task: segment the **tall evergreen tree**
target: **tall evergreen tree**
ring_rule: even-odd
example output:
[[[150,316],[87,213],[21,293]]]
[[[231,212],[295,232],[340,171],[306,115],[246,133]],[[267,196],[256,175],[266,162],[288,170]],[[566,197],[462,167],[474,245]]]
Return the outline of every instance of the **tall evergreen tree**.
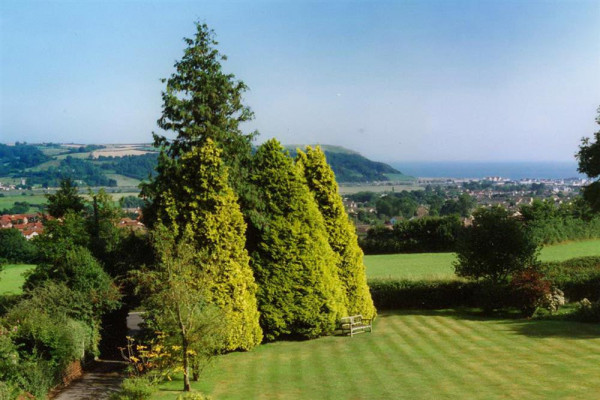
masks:
[[[350,315],[360,314],[367,318],[373,318],[376,313],[367,283],[362,251],[358,245],[358,240],[355,229],[344,208],[342,199],[338,192],[338,187],[333,171],[327,163],[325,155],[318,145],[316,148],[306,147],[306,152],[298,151],[297,164],[302,172],[319,208],[324,220],[330,246],[338,254],[337,271],[345,293],[346,307]]]
[[[240,130],[239,124],[252,119],[254,115],[250,108],[242,104],[242,96],[248,88],[242,81],[236,80],[234,75],[224,73],[221,64],[227,58],[218,51],[214,32],[205,24],[196,23],[196,34],[194,38],[185,38],[186,47],[182,59],[175,63],[175,72],[167,79],[163,79],[167,89],[162,93],[163,105],[163,112],[157,123],[161,129],[175,133],[177,138],[170,140],[165,136],[154,134],[154,145],[161,149],[157,168],[158,174],[152,182],[143,186],[142,194],[149,201],[144,211],[145,220],[150,226],[155,222],[156,210],[165,206],[155,201],[159,193],[169,190],[172,184],[171,175],[179,168],[177,160],[195,146],[201,145],[206,139],[211,139],[223,150],[222,155],[224,162],[229,168],[229,182],[244,205],[252,201],[251,189],[247,184],[248,167],[252,149],[251,143],[256,133],[245,134]]]
[[[171,227],[181,238],[186,230],[190,232],[198,255],[207,261],[199,263],[202,275],[207,277],[207,283],[210,295],[208,300],[222,310],[226,327],[224,350],[250,349],[262,341],[262,333],[259,325],[256,295],[256,286],[245,247],[245,236],[246,226],[235,195],[227,180],[227,168],[222,162],[220,150],[211,139],[207,139],[202,146],[193,147],[179,158],[177,173],[170,178],[175,184],[167,192],[161,193],[158,199],[164,206],[159,215],[160,220],[168,220]]]
[[[311,338],[333,332],[338,319],[346,312],[340,283],[335,270],[336,256],[329,245],[323,219],[308,188],[292,160],[276,140],[271,139],[259,147],[253,159],[251,181],[261,189],[263,223],[253,227],[259,240],[252,246],[252,265],[259,288],[257,297],[261,314],[261,324],[267,339],[272,340],[282,337],[296,337]]]

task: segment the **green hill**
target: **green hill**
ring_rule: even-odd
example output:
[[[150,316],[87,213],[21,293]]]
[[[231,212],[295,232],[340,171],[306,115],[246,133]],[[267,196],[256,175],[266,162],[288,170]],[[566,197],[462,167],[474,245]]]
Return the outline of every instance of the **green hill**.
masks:
[[[81,145],[47,143],[41,144],[9,146],[0,144],[0,181],[18,180],[25,178],[28,186],[56,187],[59,179],[69,177],[84,186],[124,186],[133,185],[132,180],[142,180],[153,174],[157,161],[157,153],[148,149],[148,144],[106,145]],[[385,163],[373,161],[352,150],[332,145],[320,145],[324,151],[338,181],[350,183],[381,181],[408,181],[414,178],[405,175]],[[286,145],[292,157],[296,157],[296,148],[305,148],[305,145]]]
[[[319,145],[325,153],[328,162],[332,168],[336,176],[337,182],[363,182],[384,181],[393,180],[397,181],[412,180],[413,178],[402,174],[402,173],[385,163],[373,161],[361,155],[357,152],[339,146],[327,145]],[[286,148],[294,158],[296,155],[296,149],[302,149],[307,145],[288,145]]]

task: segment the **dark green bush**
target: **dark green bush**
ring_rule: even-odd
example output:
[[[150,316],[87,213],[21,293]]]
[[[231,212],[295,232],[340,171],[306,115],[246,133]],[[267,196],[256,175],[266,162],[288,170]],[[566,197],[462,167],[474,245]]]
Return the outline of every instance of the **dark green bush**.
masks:
[[[578,301],[587,298],[594,301],[600,299],[600,257],[583,257],[579,258],[575,258],[560,262],[546,262],[541,265],[541,269],[553,286],[560,288],[564,293],[566,298],[572,301]]]
[[[419,281],[384,279],[374,279],[369,281],[370,290],[376,309],[436,309],[469,306],[474,306],[474,296],[480,284],[476,282],[454,281]]]
[[[579,303],[576,310],[573,314],[573,318],[579,321],[586,322],[593,322],[595,323],[600,322],[600,301],[591,302],[587,299],[582,299]]]
[[[14,330],[11,335],[11,339],[18,350],[20,365],[25,365],[23,360],[31,361],[31,365],[38,364],[43,365],[44,376],[48,377],[51,383],[57,383],[64,369],[70,362],[83,359],[86,352],[93,350],[92,334],[91,329],[82,322],[69,318],[63,314],[48,314],[45,310],[31,307],[26,303],[20,303],[9,311],[3,320],[3,324],[7,330]],[[40,378],[35,375],[33,367],[23,368],[19,376],[31,376],[36,382]]]
[[[393,230],[386,227],[379,227],[369,230],[366,237],[359,243],[365,254],[380,254],[403,253],[430,252],[441,252],[454,251],[456,246],[456,241],[460,232],[464,229],[462,223],[458,217],[453,215],[445,217],[429,217],[407,221],[401,221],[395,224]]]

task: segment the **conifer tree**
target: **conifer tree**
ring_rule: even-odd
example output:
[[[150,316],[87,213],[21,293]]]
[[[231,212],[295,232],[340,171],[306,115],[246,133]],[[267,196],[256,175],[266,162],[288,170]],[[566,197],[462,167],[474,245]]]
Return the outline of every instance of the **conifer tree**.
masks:
[[[144,221],[151,227],[156,221],[157,208],[164,206],[153,201],[160,192],[168,191],[172,183],[171,176],[178,168],[178,159],[195,146],[201,145],[206,139],[212,139],[221,150],[224,163],[229,167],[228,181],[244,206],[252,201],[252,189],[247,184],[248,166],[252,150],[252,141],[257,133],[244,134],[238,125],[253,119],[254,115],[251,109],[243,104],[242,98],[248,87],[233,75],[223,72],[221,62],[228,58],[218,51],[214,32],[206,24],[196,23],[196,35],[192,38],[184,38],[186,46],[183,57],[174,64],[175,72],[167,79],[161,80],[167,85],[162,94],[163,104],[162,115],[157,122],[161,129],[175,133],[176,137],[171,140],[163,135],[154,134],[154,145],[162,151],[158,159],[157,176],[149,183],[142,186],[142,195],[148,200],[144,212]]]
[[[208,277],[206,281],[209,288],[209,302],[219,307],[225,316],[222,324],[226,325],[224,351],[233,350],[247,350],[262,342],[262,332],[259,325],[256,295],[256,285],[249,263],[249,257],[245,247],[245,236],[246,226],[235,195],[227,180],[227,168],[221,160],[221,151],[211,139],[207,139],[202,146],[193,147],[178,160],[178,168],[171,178],[174,184],[167,192],[161,193],[157,200],[165,206],[159,210],[159,220],[168,220],[173,231],[180,237],[188,230],[191,234],[196,250],[203,259],[199,264],[203,270],[199,272]]]
[[[373,318],[376,313],[367,283],[362,251],[358,244],[358,240],[355,229],[344,208],[342,199],[338,192],[338,187],[333,171],[327,163],[325,155],[318,145],[316,148],[306,147],[306,152],[298,151],[297,164],[304,176],[307,184],[315,199],[324,220],[328,235],[329,243],[338,256],[337,271],[345,293],[346,307],[350,315],[360,314],[366,318]]]
[[[258,297],[261,325],[267,339],[272,340],[282,337],[292,337],[313,338],[333,331],[339,318],[346,313],[341,286],[335,270],[337,259],[328,242],[323,219],[308,188],[292,160],[276,140],[271,139],[259,147],[253,161],[251,179],[253,184],[262,189],[262,224],[253,227],[259,240],[254,245],[252,251],[252,265],[259,288]]]

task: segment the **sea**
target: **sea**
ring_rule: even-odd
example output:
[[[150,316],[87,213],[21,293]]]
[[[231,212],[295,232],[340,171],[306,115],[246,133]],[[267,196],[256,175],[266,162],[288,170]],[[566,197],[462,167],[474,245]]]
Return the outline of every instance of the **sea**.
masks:
[[[480,179],[488,177],[500,177],[514,180],[527,179],[553,179],[584,178],[586,176],[577,172],[577,162],[533,162],[468,162],[456,161],[434,162],[418,161],[420,162],[393,162],[387,163],[406,175],[421,178],[465,178]]]

